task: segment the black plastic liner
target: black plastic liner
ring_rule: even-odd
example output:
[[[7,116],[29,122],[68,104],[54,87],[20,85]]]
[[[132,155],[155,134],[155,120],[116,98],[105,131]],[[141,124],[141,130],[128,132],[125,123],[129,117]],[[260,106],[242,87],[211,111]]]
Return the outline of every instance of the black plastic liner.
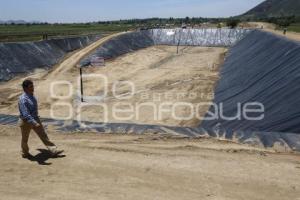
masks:
[[[83,125],[75,121],[66,121],[44,118],[42,121],[46,127],[49,126],[53,126],[57,127],[57,130],[68,133],[73,132],[89,132],[111,134],[141,134],[152,133],[169,134],[176,135],[180,137],[187,137],[191,138],[204,137],[212,137],[225,140],[233,140],[244,144],[257,145],[268,148],[272,148],[276,144],[285,147],[287,150],[300,151],[300,135],[291,133],[263,132],[244,131],[228,132],[223,130],[217,129],[192,128],[184,127],[173,127],[169,126],[149,125],[138,124],[118,123],[99,123],[83,122]],[[18,116],[6,115],[0,114],[0,124],[5,125],[9,125],[16,126],[18,120]]]
[[[105,60],[110,59],[112,59],[124,54],[132,52],[140,49],[149,47],[154,45],[154,41],[142,31],[140,32],[132,32],[121,35],[111,39],[98,48],[93,52],[89,55],[87,56],[80,62],[81,66],[85,66],[90,65],[91,61],[92,61],[93,57],[101,57],[105,59]]]
[[[172,46],[176,45],[189,46],[194,46],[217,47],[229,47],[233,45],[240,40],[246,36],[252,30],[246,29],[241,29],[239,28],[235,29],[221,28],[207,28],[193,29],[187,28],[189,29],[153,29],[146,32],[153,40],[156,45],[168,45]]]
[[[29,73],[39,68],[49,68],[56,64],[64,57],[66,53],[79,49],[86,46],[99,39],[101,36],[92,35],[90,36],[86,36],[70,38],[53,39],[36,42],[7,43],[0,43],[0,81],[6,81],[11,79],[17,75],[22,74]]]
[[[231,49],[222,68],[220,80],[215,91],[215,98],[214,103],[219,106],[221,102],[224,106],[223,112],[225,116],[234,116],[237,111],[237,106],[239,102],[243,105],[248,102],[258,102],[263,104],[265,108],[265,115],[263,119],[258,121],[242,119],[240,120],[227,120],[221,119],[210,121],[204,121],[201,126],[205,128],[217,127],[221,127],[227,130],[234,131],[240,130],[245,131],[287,132],[300,133],[300,43],[269,33],[257,30],[251,33],[233,47]],[[210,111],[214,112],[213,106]]]
[[[219,29],[213,28],[215,29],[154,29],[146,30],[135,32],[129,32],[122,35],[116,37],[108,41],[98,48],[93,52],[87,56],[80,62],[81,66],[85,66],[89,65],[94,57],[101,57],[105,59],[110,59],[115,58],[121,55],[135,51],[144,48],[156,45],[161,45],[178,46],[176,45],[185,46],[222,47],[229,47],[233,45],[244,37],[251,32],[251,30],[245,29]]]
[[[67,132],[75,131],[80,132],[88,131],[100,133],[134,133],[138,134],[149,133],[161,133],[176,134],[189,137],[198,137],[207,136],[236,141],[243,143],[261,145],[265,147],[272,147],[277,144],[296,151],[300,151],[300,130],[300,89],[300,44],[272,34],[260,31],[252,31],[243,39],[232,47],[227,57],[221,72],[221,78],[215,91],[215,98],[214,103],[218,105],[223,102],[224,106],[223,112],[225,116],[235,116],[238,103],[244,104],[248,102],[261,102],[265,107],[265,115],[264,119],[258,121],[240,120],[234,120],[228,121],[219,119],[212,121],[205,121],[197,128],[172,127],[166,126],[146,125],[114,123],[104,124],[93,124],[86,121],[86,126],[82,126],[76,121],[69,122],[50,119],[43,119],[45,124],[57,126],[59,130]],[[92,56],[102,56],[107,59],[116,57],[122,54],[150,46],[155,45],[148,32],[137,32],[123,35],[111,40],[106,43],[95,52],[82,61],[82,64],[88,64],[89,60]],[[16,125],[18,118],[17,116],[3,115],[0,114],[0,124]],[[210,111],[214,111],[212,107]]]

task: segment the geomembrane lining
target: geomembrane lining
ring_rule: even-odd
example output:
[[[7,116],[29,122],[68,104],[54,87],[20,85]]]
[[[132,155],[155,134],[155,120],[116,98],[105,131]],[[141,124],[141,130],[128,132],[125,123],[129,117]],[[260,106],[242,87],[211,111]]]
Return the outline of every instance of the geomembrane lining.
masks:
[[[86,36],[70,38],[53,39],[34,42],[5,43],[0,43],[0,81],[6,81],[11,79],[17,75],[24,74],[32,72],[36,69],[42,68],[46,69],[50,68],[59,62],[67,53],[81,48],[86,46],[99,39],[100,39],[100,36],[93,35],[89,36]]]
[[[155,29],[145,31],[125,33],[106,42],[81,61],[82,66],[89,65],[93,57],[102,57],[106,59],[116,58],[120,55],[155,45],[212,46],[231,47],[220,73],[220,79],[215,90],[215,97],[214,101],[215,105],[223,104],[223,115],[228,116],[234,116],[237,111],[237,103],[242,105],[248,102],[260,102],[265,106],[264,118],[258,121],[253,121],[244,119],[236,120],[229,120],[219,119],[208,121],[203,121],[200,126],[195,128],[152,125],[144,125],[120,123],[96,124],[97,126],[90,126],[91,122],[86,122],[86,126],[82,127],[79,122],[75,121],[68,122],[51,119],[44,119],[45,124],[57,126],[60,131],[89,131],[103,133],[134,133],[138,134],[151,133],[168,133],[191,137],[209,136],[224,139],[238,141],[242,143],[261,145],[265,147],[273,147],[276,143],[296,151],[300,151],[300,116],[300,44],[270,33],[257,30],[252,31],[241,29],[236,30],[226,29],[189,30],[185,29]],[[0,124],[15,125],[18,117],[7,115],[0,115]],[[13,60],[14,55],[9,55],[16,71],[21,70],[17,67],[19,59]],[[61,49],[57,54],[52,57],[59,57]],[[210,107],[210,111],[214,112],[214,107]],[[25,48],[30,48],[30,45]]]

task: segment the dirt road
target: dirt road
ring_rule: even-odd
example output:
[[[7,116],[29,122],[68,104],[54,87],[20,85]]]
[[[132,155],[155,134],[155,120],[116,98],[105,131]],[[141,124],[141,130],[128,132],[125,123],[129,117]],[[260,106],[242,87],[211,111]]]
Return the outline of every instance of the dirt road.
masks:
[[[286,34],[287,35],[284,35],[282,30],[278,30],[274,29],[276,28],[274,24],[263,22],[248,22],[243,24],[243,26],[246,28],[259,28],[263,27],[262,31],[267,31],[275,34],[281,36],[285,37],[292,40],[299,41],[300,41],[300,33],[294,32],[288,30]]]
[[[60,134],[50,131],[50,137],[62,148],[66,150],[65,157],[50,159],[47,155],[36,150],[45,148],[33,133],[30,139],[31,153],[36,156],[35,161],[23,160],[19,154],[19,143],[20,137],[18,128],[4,126],[0,126],[0,193],[1,199],[10,200],[58,200],[68,200],[121,199],[136,200],[145,199],[180,200],[187,199],[191,200],[208,199],[253,200],[257,199],[288,200],[298,200],[300,196],[300,155],[283,155],[242,145],[208,139],[189,140],[185,139],[175,139],[157,135],[105,135],[83,134]]]
[[[83,57],[87,55],[98,47],[111,39],[120,35],[124,34],[124,32],[120,32],[122,33],[118,33],[107,36],[95,42],[81,50],[71,56],[63,61],[51,74],[49,78],[52,78],[60,74],[64,73],[69,70],[75,67],[75,66]]]

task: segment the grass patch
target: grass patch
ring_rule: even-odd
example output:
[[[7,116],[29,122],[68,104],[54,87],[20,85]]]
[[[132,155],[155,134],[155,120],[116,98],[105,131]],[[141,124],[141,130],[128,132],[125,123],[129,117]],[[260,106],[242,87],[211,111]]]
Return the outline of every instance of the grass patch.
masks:
[[[297,24],[293,24],[288,27],[288,29],[289,31],[298,32],[300,33],[300,23],[295,23]]]
[[[78,35],[99,34],[124,31],[132,29],[133,27],[129,25],[107,24],[51,24],[39,25],[26,24],[22,25],[0,25],[0,42],[28,41],[32,41],[41,40],[46,33],[48,37],[73,36]]]

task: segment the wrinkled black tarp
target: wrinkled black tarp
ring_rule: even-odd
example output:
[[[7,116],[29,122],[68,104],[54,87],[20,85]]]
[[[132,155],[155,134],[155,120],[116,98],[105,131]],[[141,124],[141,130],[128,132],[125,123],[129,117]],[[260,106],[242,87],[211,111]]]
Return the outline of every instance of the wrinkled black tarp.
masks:
[[[300,133],[300,43],[269,33],[257,30],[251,33],[233,47],[232,47],[221,71],[221,78],[215,90],[215,98],[214,102],[218,105],[224,103],[224,116],[233,116],[237,111],[237,104],[240,103],[244,104],[248,102],[259,102],[263,104],[265,108],[265,115],[264,119],[259,121],[239,120],[227,121],[222,119],[211,121],[203,121],[202,126],[206,128],[220,127],[228,131],[235,131],[239,130],[246,131],[288,132],[296,133]],[[209,109],[213,112],[213,108]]]
[[[196,137],[214,137],[219,139],[223,139],[234,140],[246,144],[257,145],[265,147],[273,147],[276,142],[278,145],[285,146],[289,150],[300,151],[300,135],[298,134],[287,133],[267,132],[239,131],[233,133],[213,130],[207,130],[201,127],[195,128],[181,127],[177,127],[154,125],[133,124],[125,123],[99,123],[83,122],[85,127],[82,127],[78,121],[72,121],[68,122],[60,120],[50,119],[42,119],[43,124],[47,126],[49,125],[57,127],[58,130],[65,132],[90,132],[112,134],[147,134],[152,133],[171,134],[175,134],[179,136],[195,138]],[[18,120],[18,116],[0,114],[0,124],[5,125],[16,125]]]
[[[105,59],[110,59],[118,57],[118,56],[144,48],[149,47],[154,45],[154,43],[152,39],[148,36],[142,32],[131,32],[116,37],[106,42],[89,55],[84,58],[80,63],[83,66],[89,65],[91,62],[93,57],[101,57]]]
[[[70,38],[54,39],[35,42],[6,43],[0,43],[0,81],[5,81],[9,80],[15,76],[19,74],[27,73],[32,71],[38,68],[49,68],[58,63],[64,56],[67,53],[86,46],[90,44],[100,38],[100,36],[93,35],[91,36],[86,36]]]

